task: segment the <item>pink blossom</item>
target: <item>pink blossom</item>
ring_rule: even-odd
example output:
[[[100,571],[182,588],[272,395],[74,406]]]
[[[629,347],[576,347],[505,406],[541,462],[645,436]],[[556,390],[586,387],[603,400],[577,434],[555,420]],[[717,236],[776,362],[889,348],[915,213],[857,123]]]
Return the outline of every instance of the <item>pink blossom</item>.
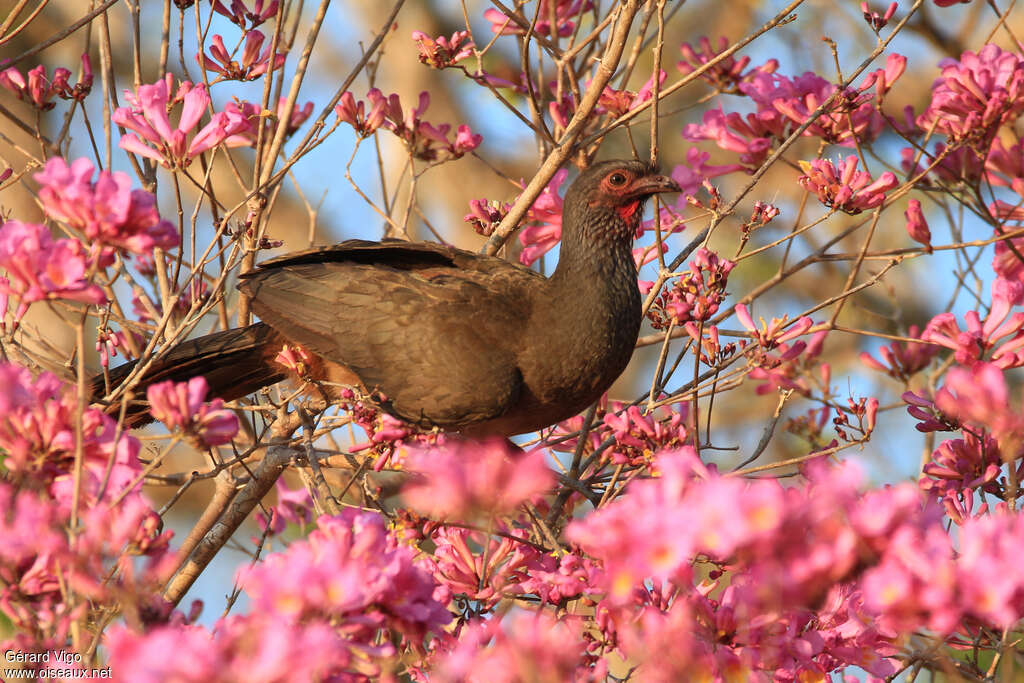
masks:
[[[1004,146],[1002,140],[998,138],[994,139],[985,162],[986,179],[993,185],[998,186],[1008,187],[1024,198],[1024,140],[1020,140],[1015,144],[1008,147]]]
[[[559,194],[560,187],[565,181],[568,175],[567,169],[561,169],[556,173],[526,214],[530,223],[519,232],[519,239],[524,248],[520,255],[520,262],[526,265],[530,265],[557,244],[561,237],[563,199]]]
[[[575,23],[572,19],[592,8],[593,4],[591,0],[541,0],[538,10],[538,20],[532,27],[532,33],[549,36],[556,32],[558,36],[564,37],[571,35],[575,28]],[[523,34],[525,30],[497,9],[490,8],[484,11],[483,15],[485,19],[491,23],[491,29],[493,33],[510,35]],[[555,17],[555,31],[552,30],[552,25],[549,18],[553,9]]]
[[[882,361],[877,360],[866,352],[860,354],[860,361],[870,368],[885,373],[894,378],[906,382],[912,376],[929,365],[932,359],[938,354],[940,347],[934,344],[897,341],[890,345],[881,347],[879,351]],[[917,326],[910,326],[907,336],[913,338],[920,338],[921,332]]]
[[[0,71],[0,86],[10,91],[21,100],[28,102],[41,111],[47,111],[55,107],[54,96],[58,96],[63,99],[81,101],[90,93],[93,82],[93,74],[88,54],[82,54],[82,76],[79,82],[73,86],[68,83],[72,72],[62,67],[54,69],[53,79],[47,79],[45,66],[40,65],[28,71],[27,78],[13,66]]]
[[[604,676],[589,667],[586,657],[582,623],[570,618],[558,620],[543,610],[534,613],[513,612],[501,619],[475,620],[465,626],[450,651],[437,658],[432,667],[429,681],[456,683],[517,683],[521,681],[573,681],[596,680]]]
[[[215,112],[208,124],[197,131],[195,130],[211,101],[205,85],[183,81],[172,98],[171,87],[174,78],[169,74],[167,78],[148,85],[140,85],[134,94],[127,90],[125,94],[131,106],[118,108],[111,117],[115,123],[135,132],[123,135],[118,145],[123,149],[157,161],[166,168],[186,168],[194,157],[225,142],[227,138],[243,133],[250,127],[249,122],[236,112]],[[179,101],[183,102],[177,126],[172,128],[168,115],[169,106]]]
[[[370,111],[366,114],[366,105],[361,101],[357,102],[350,92],[343,93],[339,103],[335,108],[335,112],[340,119],[352,126],[360,137],[367,137],[375,132],[385,121],[385,109],[386,101],[379,89],[373,88],[368,92],[368,99],[370,103]]]
[[[266,613],[291,622],[320,618],[331,620],[355,646],[370,645],[389,631],[420,642],[428,632],[436,632],[451,620],[451,615],[445,608],[447,594],[415,560],[413,550],[400,544],[387,530],[384,519],[378,514],[348,508],[336,517],[319,517],[317,527],[304,541],[291,544],[286,552],[271,554],[262,562],[240,572],[239,580],[251,598],[254,613]]]
[[[908,207],[904,214],[906,219],[906,229],[909,236],[917,242],[925,246],[925,251],[932,254],[931,239],[931,235],[928,224],[922,211],[920,201],[912,198],[908,203]]]
[[[689,271],[680,277],[656,299],[648,314],[656,329],[665,329],[673,319],[677,325],[684,325],[690,321],[706,321],[717,312],[720,304],[728,294],[725,290],[729,274],[736,264],[731,261],[721,258],[715,253],[701,247],[695,253],[694,257],[689,264]]]
[[[161,220],[156,207],[156,199],[152,193],[131,189],[131,181],[126,173],[102,171],[93,182],[94,166],[88,158],[75,159],[70,165],[59,156],[49,159],[43,171],[33,176],[40,183],[39,198],[43,208],[49,217],[62,221],[80,231],[90,240],[137,253],[150,251],[157,246],[166,248],[176,246],[179,242],[177,231],[169,221]]]
[[[850,155],[843,161],[835,164],[831,161],[819,159],[810,162],[800,161],[800,166],[804,173],[798,180],[801,186],[818,196],[819,200],[828,207],[851,214],[855,214],[879,206],[885,199],[885,193],[899,184],[895,174],[886,171],[874,182],[867,172],[857,171],[858,159],[857,155]]]
[[[255,28],[277,14],[280,0],[255,0],[251,11],[244,0],[230,0],[230,8],[225,6],[222,0],[212,0],[212,6],[213,10],[223,15],[244,30],[246,22],[250,22],[250,28]]]
[[[411,36],[418,44],[420,62],[437,69],[441,69],[453,66],[458,62],[472,55],[476,46],[467,31],[458,31],[453,33],[450,39],[442,35],[435,39],[420,31],[413,31]],[[467,44],[462,43],[468,39]]]
[[[203,376],[193,378],[187,382],[175,382],[171,380],[150,385],[146,390],[152,416],[162,422],[170,429],[180,429],[198,438],[199,442],[207,447],[228,443],[233,439],[239,428],[238,419],[234,412],[223,407],[224,403],[220,398],[209,402],[204,402],[209,387]]]
[[[470,224],[478,234],[489,236],[508,212],[511,207],[510,203],[491,201],[484,198],[469,201],[470,213],[464,216],[464,221]]]
[[[773,73],[755,73],[747,82],[740,84],[739,89],[757,104],[759,120],[772,112],[782,117],[778,120],[770,119],[778,137],[785,137],[808,120],[813,112],[836,92],[836,85],[810,71],[793,78]],[[875,72],[859,90],[849,89],[837,96],[821,115],[805,130],[804,135],[818,137],[830,143],[852,146],[855,139],[864,142],[872,141],[882,131],[883,121],[864,89],[877,82],[879,76]],[[893,78],[899,76],[893,71]]]
[[[927,110],[917,118],[917,125],[924,130],[935,130],[946,135],[951,141],[966,141],[983,150],[1001,125],[1013,123],[1024,110],[1024,60],[1017,54],[1005,51],[993,44],[988,44],[977,53],[968,50],[962,54],[959,61],[949,58],[941,61],[942,75],[932,84],[932,98]]]
[[[654,77],[652,76],[637,93],[627,90],[615,90],[608,86],[604,89],[599,99],[598,106],[616,118],[634,109],[652,98],[653,94]],[[659,84],[663,84],[667,76],[666,71],[662,70],[659,73]]]
[[[944,386],[936,393],[935,404],[943,413],[959,420],[961,424],[970,422],[976,424],[980,430],[989,430],[998,443],[1001,451],[1009,458],[1015,458],[1021,453],[1024,446],[1024,419],[1018,406],[1010,406],[1009,391],[1001,368],[991,363],[978,362],[971,368],[952,367],[946,374]]]
[[[772,146],[772,138],[784,138],[784,123],[777,112],[767,110],[753,114],[724,113],[720,108],[706,111],[703,116],[701,124],[688,124],[683,128],[682,136],[689,141],[713,140],[721,149],[739,154],[739,160],[746,168],[757,168],[768,156]]]
[[[385,126],[401,139],[415,157],[428,162],[437,162],[460,158],[466,153],[478,147],[482,140],[482,136],[472,134],[468,126],[460,124],[454,144],[449,137],[451,125],[446,123],[436,126],[420,118],[429,106],[430,97],[426,90],[419,94],[418,106],[405,112],[397,94],[391,94],[384,103]]]
[[[106,296],[99,287],[90,283],[91,260],[79,240],[64,238],[54,241],[48,229],[41,225],[16,221],[8,221],[0,225],[0,268],[6,270],[7,278],[0,278],[0,298],[5,300],[13,294],[20,304],[14,316],[16,324],[32,302],[48,299],[68,299],[98,306],[106,301]]]
[[[724,59],[703,73],[700,78],[722,92],[739,93],[738,84],[748,80],[756,73],[773,73],[778,67],[778,61],[770,58],[766,63],[748,71],[744,71],[750,63],[750,57],[745,56],[738,59],[733,55]],[[724,36],[718,37],[717,48],[712,46],[710,40],[705,36],[700,36],[698,49],[685,42],[681,44],[680,51],[684,59],[676,64],[678,70],[685,75],[691,73],[716,57],[728,48],[730,41]]]
[[[538,450],[524,453],[514,451],[503,441],[491,441],[480,443],[448,443],[445,448],[425,449],[414,452],[406,463],[406,469],[418,475],[402,488],[402,497],[414,508],[434,518],[465,519],[481,513],[494,514],[506,514],[515,511],[518,506],[542,494],[551,487],[553,478],[542,452]]]
[[[962,439],[949,439],[942,442],[932,453],[929,461],[922,467],[922,475],[918,483],[922,490],[933,493],[943,505],[949,518],[959,525],[974,513],[975,503],[983,500],[981,496],[975,496],[975,490],[1001,497],[1002,491],[997,481],[1001,471],[1002,458],[997,442],[989,435],[979,438],[969,431],[965,431]]]
[[[681,196],[676,208],[682,208],[681,203],[685,201],[686,195],[695,195],[702,183],[712,178],[721,176],[746,169],[742,164],[712,165],[707,164],[710,154],[695,147],[690,147],[686,156],[686,163],[678,165],[673,169],[671,176],[681,187]]]
[[[236,80],[243,81],[254,80],[267,73],[282,67],[286,58],[285,53],[270,54],[271,44],[261,51],[266,36],[258,30],[251,30],[245,33],[245,40],[240,61],[234,60],[224,44],[222,37],[218,34],[213,35],[209,56],[200,51],[196,55],[196,61],[207,71],[211,71],[220,75],[218,80]]]
[[[1022,292],[1019,283],[998,279],[993,283],[992,306],[983,324],[977,311],[968,311],[964,316],[966,330],[961,330],[953,313],[939,313],[929,322],[921,336],[922,340],[935,343],[955,351],[955,360],[962,365],[969,366],[980,360],[987,360],[1004,369],[1024,365],[1024,312],[1012,312],[1012,308],[1020,302],[1018,298]]]
[[[871,10],[867,2],[861,2],[861,9],[865,20],[871,28],[877,32],[886,25],[895,13],[895,11],[898,7],[898,2],[892,2],[881,16],[878,12]]]

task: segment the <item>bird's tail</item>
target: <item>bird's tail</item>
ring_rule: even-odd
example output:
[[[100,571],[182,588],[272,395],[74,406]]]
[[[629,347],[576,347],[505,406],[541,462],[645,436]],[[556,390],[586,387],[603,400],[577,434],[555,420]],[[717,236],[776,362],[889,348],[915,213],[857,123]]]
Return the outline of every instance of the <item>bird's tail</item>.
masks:
[[[205,377],[210,388],[210,395],[231,401],[286,378],[286,369],[272,360],[284,341],[275,331],[264,323],[257,323],[246,327],[215,333],[180,343],[146,369],[134,384],[132,392],[135,397],[144,397],[148,386],[165,380],[184,381],[200,375]],[[146,400],[135,399],[128,402],[124,421],[131,426],[138,426],[151,421]],[[127,379],[139,362],[132,361],[109,370],[109,388],[114,389]],[[91,382],[92,400],[97,403],[106,393],[107,385],[103,375],[96,375]],[[116,415],[121,411],[121,401],[115,401],[107,408],[110,413]]]

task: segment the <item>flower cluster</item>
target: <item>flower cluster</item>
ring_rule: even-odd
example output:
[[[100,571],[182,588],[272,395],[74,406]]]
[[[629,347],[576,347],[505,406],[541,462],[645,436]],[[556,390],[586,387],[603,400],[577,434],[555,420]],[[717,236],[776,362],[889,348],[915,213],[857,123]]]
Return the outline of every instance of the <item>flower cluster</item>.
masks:
[[[98,263],[86,251],[81,242],[76,239],[63,238],[54,240],[45,226],[17,221],[8,221],[0,225],[0,266],[6,273],[6,277],[0,276],[0,323],[8,312],[9,300],[13,294],[19,304],[14,314],[15,326],[23,316],[31,303],[48,299],[66,299],[96,305],[106,302],[106,296],[102,289],[90,282],[90,271]]]
[[[16,67],[10,67],[0,71],[0,86],[10,91],[21,100],[31,103],[39,111],[48,111],[57,104],[52,100],[55,96],[68,100],[82,101],[90,92],[93,84],[93,74],[88,54],[83,54],[81,59],[82,63],[82,75],[78,83],[72,86],[69,82],[71,71],[62,67],[55,69],[52,77],[48,80],[45,65],[39,65],[28,71],[27,76],[22,74]]]
[[[207,124],[197,131],[200,120],[212,102],[205,84],[194,84],[189,81],[182,81],[176,91],[172,90],[173,78],[169,73],[166,78],[151,84],[139,86],[135,92],[126,91],[125,96],[131,106],[117,108],[112,117],[115,123],[134,132],[122,136],[118,145],[123,149],[154,160],[168,169],[185,169],[195,157],[222,144],[248,144],[242,134],[249,130],[250,124],[238,111],[215,112]],[[183,103],[177,125],[173,127],[168,116],[171,106],[179,102]]]
[[[656,329],[665,329],[671,322],[677,325],[684,326],[689,323],[706,321],[715,314],[727,294],[725,290],[730,272],[735,266],[734,262],[721,258],[715,253],[701,247],[696,252],[689,265],[689,271],[676,279],[672,287],[663,292],[655,301],[647,315]]]
[[[92,242],[107,245],[135,253],[149,252],[155,247],[169,248],[177,245],[179,241],[177,232],[171,223],[160,218],[156,206],[156,197],[151,193],[131,188],[131,181],[128,174],[102,170],[93,182],[94,166],[88,158],[78,158],[70,164],[60,157],[52,157],[41,172],[33,176],[40,184],[39,199],[44,211],[50,218],[61,221],[77,230]]]
[[[825,206],[853,215],[878,206],[885,200],[885,193],[899,184],[895,174],[888,172],[883,173],[878,179],[873,181],[869,173],[857,170],[859,160],[856,155],[851,155],[835,164],[828,160],[817,159],[810,162],[801,161],[800,166],[804,173],[798,180],[801,186],[815,194]]]
[[[239,428],[238,418],[232,411],[223,407],[223,401],[218,398],[208,403],[204,401],[209,387],[204,377],[200,376],[185,382],[168,381],[151,384],[147,389],[147,398],[152,416],[172,429],[178,429],[196,438],[201,445],[208,447],[229,443],[237,433]]]
[[[245,34],[240,61],[233,60],[233,54],[225,46],[222,36],[218,34],[212,36],[208,55],[202,52],[196,53],[196,60],[204,70],[219,74],[218,80],[234,80],[243,81],[254,80],[283,66],[287,55],[280,53],[271,54],[271,44],[263,48],[265,35],[257,30],[250,30]]]
[[[449,39],[441,35],[435,39],[420,31],[412,31],[412,39],[418,43],[419,53],[419,60],[423,63],[437,69],[441,69],[450,67],[473,54],[475,46],[467,31],[456,31]]]

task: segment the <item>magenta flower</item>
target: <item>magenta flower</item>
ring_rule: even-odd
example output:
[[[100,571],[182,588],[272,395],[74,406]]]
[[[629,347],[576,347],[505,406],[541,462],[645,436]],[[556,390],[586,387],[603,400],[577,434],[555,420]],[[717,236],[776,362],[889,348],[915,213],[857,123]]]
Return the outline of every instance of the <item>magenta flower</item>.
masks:
[[[593,4],[591,0],[541,0],[538,10],[539,19],[532,27],[533,32],[540,35],[551,35],[556,32],[558,36],[564,37],[571,35],[575,28],[574,17],[592,8]],[[483,15],[485,19],[491,23],[491,31],[497,34],[513,35],[524,34],[525,30],[497,9],[490,8],[484,11]],[[555,15],[554,32],[550,18],[552,9]]]
[[[953,367],[946,373],[944,386],[935,394],[935,405],[945,414],[954,417],[962,423],[975,423],[980,430],[989,430],[998,443],[1001,450],[1011,458],[1021,452],[1021,447],[1024,443],[1024,417],[1017,406],[1010,406],[1009,391],[1001,368],[991,363],[980,362],[969,368]]]
[[[883,14],[871,10],[867,2],[861,2],[860,6],[865,20],[872,29],[877,32],[882,28],[886,26],[898,7],[898,2],[892,2]]]
[[[689,264],[689,272],[685,273],[674,281],[673,285],[662,293],[655,302],[648,314],[656,329],[665,329],[671,320],[682,326],[688,322],[707,320],[717,312],[721,303],[728,294],[725,290],[729,274],[736,264],[731,261],[721,258],[715,253],[701,247],[695,253],[694,257]]]
[[[745,56],[738,59],[734,56],[730,56],[703,73],[700,78],[722,92],[739,93],[738,84],[750,79],[754,73],[774,73],[778,67],[778,61],[770,58],[766,63],[748,71],[744,71],[750,63],[750,57]],[[716,48],[712,46],[710,40],[704,35],[699,40],[699,49],[695,49],[691,44],[683,42],[680,47],[683,59],[676,64],[678,70],[685,75],[691,73],[716,57],[728,48],[730,41],[724,36],[719,37]]]
[[[353,95],[349,92],[343,93],[339,103],[335,108],[335,112],[340,120],[344,121],[353,127],[360,137],[367,137],[373,134],[385,121],[385,112],[386,100],[379,89],[373,88],[368,92],[368,99],[370,103],[369,113],[366,112],[366,107],[363,101],[356,102]]]
[[[155,247],[171,248],[179,243],[177,231],[169,221],[161,220],[156,208],[156,199],[152,193],[131,189],[131,181],[126,173],[102,171],[93,182],[94,165],[85,157],[74,160],[70,165],[61,157],[52,157],[42,171],[33,176],[41,184],[39,198],[45,213],[51,218],[65,222],[82,233],[91,241],[137,253],[149,252]]]
[[[940,347],[935,344],[907,342],[895,342],[891,345],[881,347],[879,351],[882,361],[877,360],[865,351],[860,354],[860,361],[870,368],[885,373],[894,378],[906,382],[912,376],[929,365],[931,361],[940,351]],[[907,336],[914,338],[920,338],[920,329],[916,326],[910,326]]]
[[[998,279],[993,283],[992,306],[983,324],[977,311],[968,311],[964,316],[966,330],[961,330],[954,314],[946,312],[936,315],[928,324],[921,336],[922,340],[933,342],[955,351],[955,359],[959,364],[969,367],[979,360],[986,360],[1004,369],[1024,365],[1024,312],[1011,312],[1013,307],[1019,304],[1024,290],[1022,283]]]
[[[798,180],[799,184],[809,191],[815,194],[824,205],[853,215],[878,206],[885,200],[885,193],[899,184],[894,173],[886,172],[872,182],[871,176],[867,172],[857,171],[858,159],[857,155],[850,155],[845,160],[836,164],[827,160],[817,159],[810,162],[800,161],[800,166],[804,173]]]
[[[253,9],[249,9],[243,0],[230,0],[230,8],[225,6],[222,0],[212,0],[212,9],[221,14],[244,30],[248,21],[251,28],[255,28],[277,14],[279,4],[279,0],[254,0]]]
[[[721,149],[739,154],[740,163],[749,168],[757,168],[768,156],[772,146],[772,138],[784,138],[785,123],[777,112],[767,111],[744,115],[736,113],[725,114],[720,108],[706,111],[703,116],[701,124],[688,124],[684,126],[682,134],[685,139],[692,141],[711,140]]]
[[[402,488],[402,496],[412,507],[434,518],[464,520],[479,514],[506,514],[514,512],[519,505],[540,496],[553,485],[553,477],[540,450],[524,453],[513,450],[503,441],[491,441],[480,444],[453,442],[443,448],[425,449],[414,452],[404,466],[416,476]]]
[[[952,141],[966,141],[983,150],[1001,125],[1013,123],[1024,110],[1024,60],[1017,54],[1005,51],[993,44],[985,45],[977,54],[966,50],[959,59],[945,59],[939,63],[943,73],[932,86],[932,98],[927,110],[917,118],[917,125],[923,130],[935,130],[946,135]]]
[[[170,380],[150,385],[147,390],[147,399],[150,404],[150,411],[154,418],[162,422],[170,429],[180,429],[193,436],[205,447],[209,447],[229,443],[237,433],[239,428],[238,419],[234,412],[223,407],[224,403],[219,398],[207,403],[203,402],[208,392],[208,384],[203,376],[193,378],[187,382],[175,382]]]
[[[155,160],[168,169],[186,168],[194,157],[223,143],[231,136],[239,135],[249,129],[250,123],[236,112],[216,112],[209,123],[197,131],[195,129],[211,101],[204,84],[194,85],[189,81],[182,82],[172,99],[170,90],[173,78],[169,73],[167,78],[152,84],[139,86],[134,94],[126,91],[125,95],[132,107],[119,107],[113,114],[113,122],[135,132],[122,136],[119,145],[122,149]],[[172,128],[167,112],[172,103],[183,102],[177,126]]]
[[[598,103],[599,111],[603,110],[615,117],[621,116],[651,99],[653,95],[654,76],[652,76],[639,91],[635,92],[627,90],[616,90],[607,85],[601,94]],[[659,73],[659,84],[663,84],[667,76],[666,71],[662,70]]]
[[[687,150],[686,163],[678,165],[673,169],[671,176],[681,187],[680,197],[675,207],[680,210],[688,195],[695,195],[704,182],[712,178],[721,176],[731,173],[746,170],[742,164],[715,165],[706,164],[711,155],[695,147],[691,147]]]
[[[317,618],[330,619],[355,646],[371,645],[390,630],[419,642],[429,632],[440,631],[452,618],[445,606],[448,598],[429,573],[418,565],[410,548],[400,545],[379,514],[348,508],[338,516],[318,518],[318,527],[305,541],[292,543],[286,552],[272,554],[260,563],[240,571],[239,580],[251,597],[254,613],[265,613],[291,623]]]
[[[464,216],[464,221],[470,224],[478,234],[489,236],[511,208],[511,204],[495,201],[489,201],[484,198],[469,201],[470,213]]]
[[[519,232],[519,239],[524,248],[520,255],[520,262],[526,265],[530,265],[557,244],[561,237],[562,213],[563,198],[559,194],[560,187],[565,181],[568,175],[567,169],[561,169],[556,173],[529,210],[527,215],[530,223]]]
[[[30,70],[26,77],[13,66],[0,71],[0,86],[10,91],[21,100],[28,102],[41,111],[48,111],[55,106],[54,97],[58,95],[61,99],[82,101],[91,90],[93,82],[93,75],[88,54],[82,54],[83,75],[79,82],[72,87],[69,83],[71,71],[63,67],[55,69],[52,79],[47,79],[45,66],[40,65]]]
[[[0,277],[0,297],[6,303],[11,294],[17,298],[19,305],[14,315],[15,325],[22,318],[31,303],[46,299],[67,299],[95,305],[107,302],[103,290],[89,282],[92,260],[79,240],[64,238],[54,241],[45,225],[8,221],[0,227],[0,268],[6,271],[7,277]]]
[[[250,29],[245,35],[245,40],[240,61],[235,61],[224,44],[222,37],[218,34],[213,35],[209,56],[200,51],[196,55],[196,60],[203,69],[220,74],[218,80],[236,80],[243,81],[254,80],[267,73],[282,67],[286,58],[285,53],[270,54],[271,44],[261,51],[265,38],[262,32]]]
[[[458,31],[453,33],[450,39],[440,36],[435,39],[418,30],[412,32],[411,37],[418,43],[419,59],[422,63],[437,69],[442,69],[454,66],[458,62],[473,54],[475,46],[467,31]],[[468,43],[462,43],[468,39]]]
[[[997,137],[993,142],[985,162],[986,179],[993,185],[1008,187],[1019,195],[1024,196],[1024,140],[1020,140],[1015,144],[1005,148],[1002,141]]]
[[[927,253],[932,253],[931,239],[931,235],[929,227],[922,210],[920,201],[912,198],[908,203],[908,207],[904,214],[906,219],[906,229],[909,236],[917,242],[925,246]]]
[[[835,93],[837,86],[812,72],[807,72],[792,79],[778,74],[759,72],[738,87],[741,92],[751,98],[758,107],[757,118],[771,121],[773,128],[782,128],[776,134],[781,140],[806,121],[814,111]],[[858,90],[849,89],[843,93],[805,130],[804,135],[821,138],[829,143],[853,146],[855,139],[865,142],[873,140],[882,130],[884,122],[871,100],[871,96],[864,93],[864,89],[878,80],[877,74],[872,74],[864,85]],[[781,119],[774,119],[774,114],[780,115]]]
[[[383,125],[391,130],[409,149],[413,156],[424,161],[437,162],[460,158],[466,153],[476,148],[482,141],[482,135],[473,135],[468,126],[459,125],[454,143],[449,138],[450,124],[441,124],[436,126],[420,118],[429,106],[430,97],[427,91],[420,92],[417,106],[407,112],[403,110],[399,96],[393,93],[385,100],[384,109],[385,121]]]
[[[962,439],[946,439],[932,452],[930,460],[922,467],[922,475],[918,483],[921,490],[933,493],[942,504],[949,518],[958,524],[962,523],[974,513],[975,503],[982,501],[982,496],[975,496],[975,490],[997,496],[1002,496],[1001,486],[995,483],[1001,472],[1002,459],[998,444],[989,434],[980,439],[966,430]]]

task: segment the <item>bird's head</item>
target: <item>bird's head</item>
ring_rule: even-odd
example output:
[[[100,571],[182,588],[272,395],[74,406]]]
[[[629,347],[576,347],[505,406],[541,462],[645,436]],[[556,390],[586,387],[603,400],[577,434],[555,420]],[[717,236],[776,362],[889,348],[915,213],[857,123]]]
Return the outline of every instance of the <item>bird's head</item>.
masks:
[[[653,164],[635,160],[611,160],[594,164],[582,172],[566,193],[564,205],[563,232],[574,232],[586,240],[613,240],[630,242],[638,229],[645,201],[652,195],[664,192],[680,192],[680,186],[669,177],[661,174]]]

